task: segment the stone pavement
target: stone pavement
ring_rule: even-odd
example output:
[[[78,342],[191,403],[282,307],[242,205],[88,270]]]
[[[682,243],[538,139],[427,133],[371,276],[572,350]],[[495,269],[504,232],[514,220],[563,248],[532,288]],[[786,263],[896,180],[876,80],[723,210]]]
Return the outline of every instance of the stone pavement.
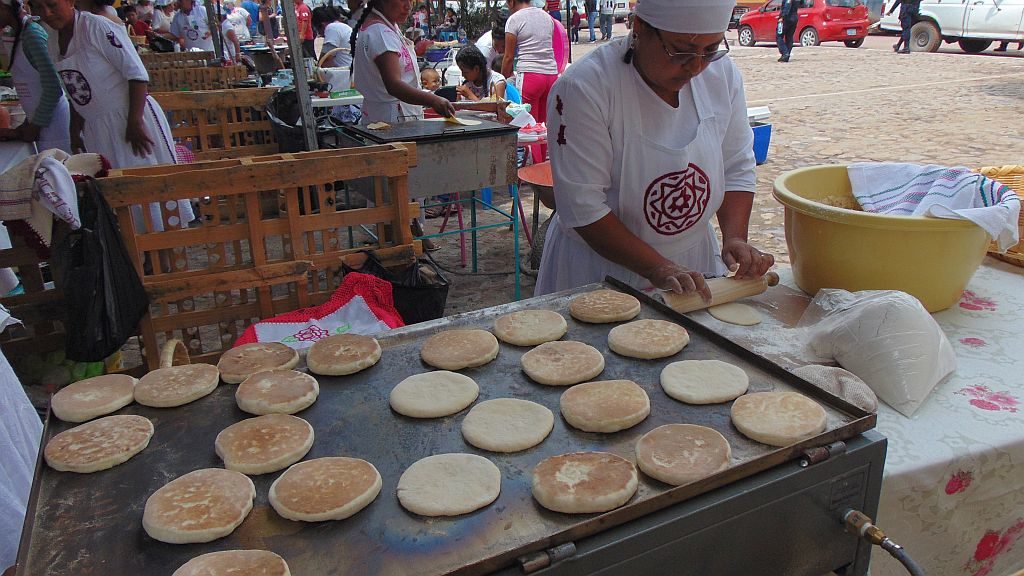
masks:
[[[773,132],[768,161],[757,169],[758,188],[750,224],[750,240],[762,249],[774,253],[778,262],[788,263],[781,206],[771,197],[772,182],[783,172],[800,167],[859,161],[908,161],[972,166],[1024,164],[1024,58],[1001,58],[963,54],[919,53],[903,56],[880,50],[850,49],[838,45],[796,49],[790,64],[777,63],[778,52],[772,47],[733,48],[732,57],[744,75],[748,105],[770,107]],[[449,314],[509,302],[512,292],[511,270],[511,233],[503,229],[481,234],[481,270],[495,275],[485,276],[455,275],[449,298]],[[451,238],[436,258],[454,270],[458,259],[457,239]],[[532,279],[524,277],[524,298],[532,295]],[[532,202],[528,187],[523,194],[528,214]],[[574,54],[592,49],[588,43],[574,47]],[[511,209],[506,195],[494,199]],[[616,25],[616,34],[625,33],[624,25]],[[522,240],[524,257],[529,253]]]

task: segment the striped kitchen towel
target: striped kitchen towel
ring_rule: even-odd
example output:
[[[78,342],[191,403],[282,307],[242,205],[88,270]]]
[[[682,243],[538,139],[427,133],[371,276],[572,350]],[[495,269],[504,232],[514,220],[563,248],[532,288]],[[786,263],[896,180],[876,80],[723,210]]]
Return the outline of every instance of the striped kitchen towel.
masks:
[[[1021,208],[1020,198],[1009,187],[962,166],[958,167],[904,163],[856,163],[847,167],[853,194],[865,211],[894,215],[908,215],[969,220],[986,230],[996,242],[1001,252],[1019,242],[1018,220]]]

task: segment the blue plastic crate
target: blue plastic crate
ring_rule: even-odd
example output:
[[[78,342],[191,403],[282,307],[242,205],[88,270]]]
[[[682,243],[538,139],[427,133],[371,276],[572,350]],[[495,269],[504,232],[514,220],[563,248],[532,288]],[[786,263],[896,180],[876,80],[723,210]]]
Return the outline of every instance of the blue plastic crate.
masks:
[[[753,148],[755,156],[756,164],[760,165],[766,162],[768,154],[772,130],[772,125],[769,123],[751,122],[751,126],[753,133]]]

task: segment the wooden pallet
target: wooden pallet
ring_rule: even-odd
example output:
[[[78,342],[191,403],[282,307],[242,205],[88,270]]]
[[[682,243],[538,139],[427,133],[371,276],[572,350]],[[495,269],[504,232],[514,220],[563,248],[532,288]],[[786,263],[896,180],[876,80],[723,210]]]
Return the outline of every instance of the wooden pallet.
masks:
[[[66,320],[63,291],[51,260],[40,257],[37,251],[27,246],[20,235],[11,235],[12,248],[0,250],[0,268],[11,268],[18,274],[24,293],[0,298],[0,302],[9,310],[12,317],[21,320],[22,324],[9,327],[0,334],[0,342],[4,355],[14,363],[31,354],[42,355],[52,351],[63,350],[65,345],[65,335],[64,324]],[[66,225],[55,220],[54,226],[53,247],[57,246],[61,238],[68,230]],[[51,277],[54,284],[46,286]]]
[[[215,54],[211,51],[190,51],[188,52],[165,53],[153,52],[148,52],[140,55],[143,63],[147,70],[151,71],[159,69],[170,68],[177,68],[200,67],[206,66],[207,62],[215,60]]]
[[[241,65],[234,66],[165,68],[149,70],[150,79],[149,84],[149,92],[169,92],[228,89],[232,87],[232,83],[248,78],[247,69]]]
[[[419,243],[415,244],[407,225],[419,206],[408,201],[407,176],[409,167],[415,165],[415,147],[410,145],[386,145],[204,162],[183,166],[169,165],[112,171],[110,177],[99,180],[100,188],[117,215],[127,249],[141,276],[147,259],[153,270],[142,279],[152,301],[151,312],[141,323],[145,360],[151,369],[158,367],[160,346],[169,339],[181,339],[196,362],[214,362],[253,321],[325,302],[340,283],[342,258],[367,247],[347,245],[347,227],[376,226],[378,238],[386,238],[386,227],[393,231],[392,239],[369,247],[378,248],[385,258],[414,258]],[[376,205],[370,208],[335,210],[338,182],[372,178]],[[176,208],[177,201],[200,197],[201,226],[181,229]],[[154,230],[151,214],[145,205],[159,201],[165,232],[136,233],[131,208],[139,205],[146,230]],[[312,206],[314,198],[320,203],[318,214],[299,208]]]
[[[151,94],[158,102],[169,118],[172,134],[176,141],[189,145],[197,161],[214,160],[272,154],[278,152],[278,145],[273,135],[271,124],[264,111],[265,106],[278,88],[245,88],[241,89],[184,92],[159,92]]]

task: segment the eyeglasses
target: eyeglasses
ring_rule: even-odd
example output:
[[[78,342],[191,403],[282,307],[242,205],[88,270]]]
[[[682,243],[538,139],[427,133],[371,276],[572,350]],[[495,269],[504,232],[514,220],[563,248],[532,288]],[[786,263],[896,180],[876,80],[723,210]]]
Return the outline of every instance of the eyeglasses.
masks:
[[[712,51],[706,51],[701,53],[681,52],[672,52],[664,40],[658,29],[651,27],[658,38],[665,52],[673,64],[684,66],[690,63],[696,58],[702,58],[702,65],[706,65],[719,59],[728,54],[730,50],[727,40],[723,37],[723,41],[725,48]]]

